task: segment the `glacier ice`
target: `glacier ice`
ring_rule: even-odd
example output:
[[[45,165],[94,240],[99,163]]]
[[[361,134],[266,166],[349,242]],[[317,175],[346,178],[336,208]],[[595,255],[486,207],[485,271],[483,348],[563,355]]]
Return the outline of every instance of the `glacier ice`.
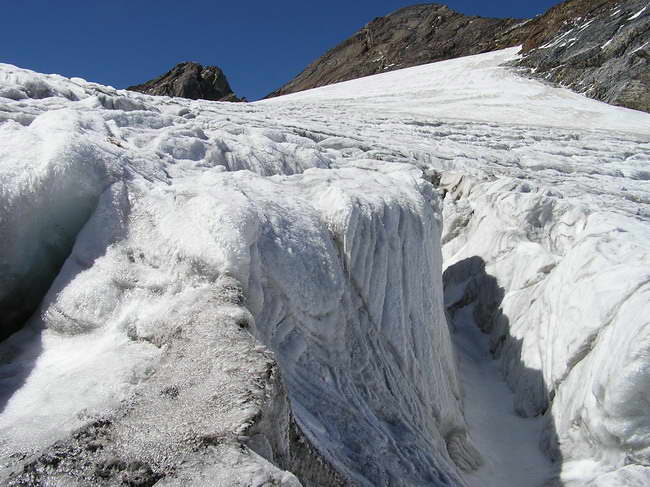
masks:
[[[469,315],[489,334],[489,347],[496,356],[502,373],[514,392],[513,409],[523,417],[543,416],[542,448],[560,465],[559,481],[566,485],[598,484],[615,479],[647,478],[647,401],[645,336],[649,327],[642,310],[647,308],[649,213],[646,171],[650,162],[648,115],[601,104],[564,90],[516,77],[498,64],[513,58],[514,49],[379,75],[267,101],[289,117],[298,105],[311,106],[318,114],[302,125],[316,132],[333,132],[335,113],[343,110],[346,119],[336,122],[342,132],[355,133],[359,151],[373,152],[377,159],[415,164],[435,181],[445,195],[442,239],[445,268],[462,277],[449,281],[449,306]],[[485,469],[478,485],[489,484]],[[513,471],[512,485],[522,485]]]
[[[48,89],[47,105],[32,102],[31,123],[8,120],[1,127],[6,153],[6,229],[17,241],[2,254],[6,266],[22,266],[20,239],[25,238],[51,261],[52,275],[14,272],[26,281],[41,280],[49,289],[26,327],[3,344],[5,387],[9,389],[0,419],[4,462],[17,452],[48,451],[37,459],[6,470],[8,483],[37,482],[46,475],[63,475],[62,479],[143,476],[171,485],[205,478],[248,485],[246,463],[255,481],[297,484],[289,469],[308,479],[396,485],[463,485],[460,468],[473,469],[478,455],[468,438],[450,338],[444,314],[441,291],[440,199],[414,166],[383,164],[361,158],[343,161],[348,144],[340,142],[318,143],[286,129],[273,129],[236,119],[237,114],[202,114],[201,105],[135,96],[134,104],[97,99],[92,86],[72,100],[62,86]],[[266,347],[252,345],[249,331],[274,352],[283,377],[273,390],[267,384],[276,362],[266,357]],[[53,454],[73,475],[41,472]],[[57,263],[48,240],[59,232],[67,238]],[[284,427],[263,418],[266,409],[283,411]],[[24,222],[13,208],[25,208],[41,218]],[[72,83],[47,77],[41,83]],[[7,292],[20,293],[12,280]]]
[[[513,49],[393,72],[251,104],[227,104],[147,96],[0,64],[0,280],[4,336],[23,326],[0,346],[0,478],[4,483],[47,478],[72,485],[84,478],[105,483],[139,477],[165,485],[217,483],[303,485],[535,485],[554,475],[565,485],[643,485],[649,478],[648,392],[648,283],[650,115],[610,106],[521,77],[498,65],[514,57]],[[511,441],[498,440],[503,428],[511,431]],[[557,469],[536,449],[538,441]],[[512,392],[497,377],[501,372]]]

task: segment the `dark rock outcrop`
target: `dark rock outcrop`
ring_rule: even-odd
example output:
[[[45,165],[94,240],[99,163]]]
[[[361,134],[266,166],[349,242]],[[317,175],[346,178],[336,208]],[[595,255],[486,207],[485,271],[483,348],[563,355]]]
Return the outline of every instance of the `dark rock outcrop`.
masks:
[[[535,21],[536,29],[524,45],[524,57],[516,64],[528,68],[532,76],[554,82],[596,99],[612,104],[650,112],[650,7],[647,0],[570,0],[553,8]]]
[[[205,66],[192,62],[185,62],[177,65],[170,71],[159,77],[139,85],[130,86],[126,89],[152,95],[167,96],[218,101],[241,101],[233,92],[223,71],[215,66]]]
[[[608,103],[650,112],[650,75],[648,67],[650,32],[650,7],[641,13],[648,0],[569,0],[552,8],[544,14],[533,19],[495,19],[465,16],[439,4],[417,5],[401,9],[385,17],[376,18],[351,37],[312,63],[294,79],[267,97],[273,97],[388,71],[515,46],[523,45],[522,58],[516,65],[527,68],[530,75],[557,83]]]

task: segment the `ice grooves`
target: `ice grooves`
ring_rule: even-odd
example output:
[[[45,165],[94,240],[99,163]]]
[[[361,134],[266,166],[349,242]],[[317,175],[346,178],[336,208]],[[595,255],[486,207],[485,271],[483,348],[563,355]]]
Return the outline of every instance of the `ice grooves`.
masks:
[[[616,318],[619,311],[627,301],[641,289],[650,283],[650,278],[642,282],[628,292],[612,311],[606,322],[593,333],[587,337],[582,345],[573,357],[572,356],[567,365],[567,369],[560,379],[555,382],[555,391],[565,382],[575,367],[589,355],[595,347],[603,333],[605,332]]]
[[[342,487],[352,485],[337,472],[334,468],[313,445],[309,439],[304,435],[292,412],[286,388],[283,382],[278,368],[274,367],[267,386],[270,392],[270,397],[263,409],[259,418],[246,433],[251,437],[247,446],[260,455],[279,467],[296,475],[304,486],[324,485],[334,487]]]

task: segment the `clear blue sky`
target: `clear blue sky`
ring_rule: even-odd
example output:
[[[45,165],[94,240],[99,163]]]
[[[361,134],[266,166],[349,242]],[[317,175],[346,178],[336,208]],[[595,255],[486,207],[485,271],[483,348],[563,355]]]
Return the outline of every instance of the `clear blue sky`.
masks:
[[[177,63],[190,60],[204,64],[220,66],[225,72],[235,92],[252,100],[262,97],[291,79],[312,61],[373,19],[405,6],[425,2],[390,0],[331,0],[327,2],[291,1],[140,0],[2,0],[0,35],[0,61],[42,72],[76,76],[120,88],[145,81],[164,73]],[[494,17],[531,17],[543,12],[559,0],[449,0],[446,4],[461,13]]]

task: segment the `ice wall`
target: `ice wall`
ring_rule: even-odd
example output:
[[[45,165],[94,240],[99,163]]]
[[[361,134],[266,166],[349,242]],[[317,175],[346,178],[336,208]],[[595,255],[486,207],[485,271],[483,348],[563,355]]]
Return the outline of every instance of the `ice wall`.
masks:
[[[2,262],[12,277],[3,288],[8,295],[21,296],[21,287],[40,282],[30,301],[41,305],[23,329],[1,344],[0,450],[5,484],[50,482],[111,484],[119,481],[166,485],[240,484],[319,485],[464,485],[461,472],[475,468],[481,458],[471,445],[462,411],[462,400],[442,300],[439,196],[416,168],[350,157],[346,140],[320,141],[271,125],[272,113],[250,116],[248,107],[152,98],[4,66],[5,98],[0,99],[3,174],[2,225],[10,239],[2,242]],[[23,324],[17,316],[10,326]]]
[[[365,162],[334,171],[307,171],[300,177],[287,181],[314,204],[328,233],[325,248],[304,246],[305,238],[291,238],[290,253],[261,254],[267,274],[251,281],[251,296],[260,295],[265,299],[255,313],[258,333],[275,351],[287,381],[298,421],[312,439],[352,481],[362,485],[463,485],[455,465],[471,470],[481,461],[467,438],[455,365],[441,299],[439,234],[440,230],[437,197],[429,184],[420,179],[418,169]],[[362,177],[371,166],[373,178]],[[307,281],[298,279],[299,275],[314,276]]]

